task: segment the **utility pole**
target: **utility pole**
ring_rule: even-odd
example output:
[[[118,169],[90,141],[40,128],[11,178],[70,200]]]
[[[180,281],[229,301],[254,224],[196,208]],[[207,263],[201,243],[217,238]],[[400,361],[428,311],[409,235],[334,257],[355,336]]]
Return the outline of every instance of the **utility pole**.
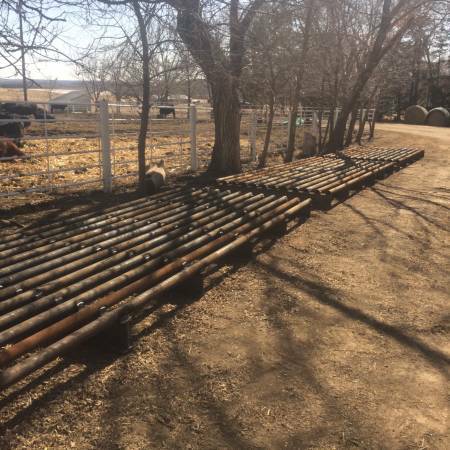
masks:
[[[25,64],[25,48],[23,34],[23,29],[22,6],[22,0],[19,0],[18,5],[19,27],[19,36],[20,40],[21,58],[22,74],[23,88],[23,95],[24,101],[28,101],[27,84]]]

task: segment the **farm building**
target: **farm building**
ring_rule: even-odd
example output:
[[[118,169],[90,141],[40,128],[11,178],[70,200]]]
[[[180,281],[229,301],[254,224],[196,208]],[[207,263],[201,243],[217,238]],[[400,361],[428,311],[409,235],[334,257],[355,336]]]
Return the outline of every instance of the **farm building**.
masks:
[[[72,112],[90,112],[91,107],[90,106],[91,100],[89,95],[87,91],[81,90],[77,90],[75,91],[71,91],[65,94],[58,96],[51,100],[50,105],[50,109],[52,113],[56,112],[60,112],[68,110]]]
[[[92,100],[90,94],[85,90],[74,90],[59,96],[51,100],[50,105],[50,109],[52,113],[58,112],[67,111],[78,113],[83,113],[92,112]],[[99,97],[101,99],[105,98],[110,99],[112,96],[110,92],[106,91],[100,94]]]

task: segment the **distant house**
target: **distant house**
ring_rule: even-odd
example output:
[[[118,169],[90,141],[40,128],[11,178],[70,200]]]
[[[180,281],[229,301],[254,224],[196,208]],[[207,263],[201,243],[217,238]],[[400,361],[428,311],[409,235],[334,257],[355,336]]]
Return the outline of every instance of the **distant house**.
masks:
[[[184,103],[188,101],[188,97],[187,95],[180,94],[176,95],[171,95],[167,98],[169,102]]]
[[[50,107],[51,113],[67,111],[68,112],[91,112],[91,100],[89,95],[87,91],[81,90],[77,90],[75,91],[71,91],[67,93],[54,98],[50,102]]]

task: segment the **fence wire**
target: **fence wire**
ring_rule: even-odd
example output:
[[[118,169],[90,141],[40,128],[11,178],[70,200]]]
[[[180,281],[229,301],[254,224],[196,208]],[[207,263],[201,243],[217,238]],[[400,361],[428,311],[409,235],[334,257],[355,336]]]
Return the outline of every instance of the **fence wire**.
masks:
[[[25,196],[31,193],[97,190],[105,188],[105,157],[103,140],[105,132],[109,143],[110,183],[113,188],[123,184],[136,183],[138,172],[138,156],[137,145],[141,120],[139,104],[106,104],[106,125],[102,125],[99,104],[69,104],[56,109],[51,103],[34,103],[45,112],[43,118],[15,117],[0,120],[0,132],[3,125],[14,123],[22,125],[23,133],[20,139],[25,157],[0,156],[0,197]],[[147,166],[151,166],[160,160],[164,160],[166,170],[169,175],[190,172],[193,167],[201,171],[206,169],[211,159],[215,130],[211,107],[204,105],[195,105],[194,121],[191,116],[192,110],[186,105],[158,105],[151,108],[146,139],[145,158]],[[268,122],[268,108],[254,107],[244,107],[241,112],[241,158],[245,169],[257,164],[257,155],[262,151]],[[277,110],[273,122],[268,163],[279,162],[287,145],[290,116],[286,110]],[[340,111],[329,108],[300,108],[296,131],[297,146],[301,148],[304,131],[311,131],[317,118],[321,113],[323,128],[330,116]],[[368,121],[374,118],[374,110],[367,110]],[[8,141],[7,138],[0,137],[0,141]]]

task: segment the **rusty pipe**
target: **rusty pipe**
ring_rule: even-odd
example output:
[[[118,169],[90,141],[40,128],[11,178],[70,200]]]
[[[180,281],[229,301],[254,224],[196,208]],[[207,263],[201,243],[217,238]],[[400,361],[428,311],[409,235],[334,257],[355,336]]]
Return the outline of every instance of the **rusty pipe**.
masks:
[[[164,211],[168,208],[167,201],[163,204],[159,203],[155,203],[123,216],[112,217],[106,220],[88,225],[65,231],[54,236],[50,239],[39,240],[26,244],[21,244],[17,247],[12,248],[0,253],[0,267],[12,264],[36,254],[40,255],[52,250],[60,248],[67,242],[71,243],[80,242],[86,239],[111,230],[117,227],[117,223],[124,224],[129,224],[141,218],[143,219],[149,217],[154,214]],[[180,197],[170,206],[172,207],[184,205],[187,199]],[[189,196],[205,196],[206,192],[202,190],[197,190]]]
[[[175,258],[211,239],[213,232],[207,234],[186,243],[175,248],[169,252],[164,253],[168,248],[172,248],[170,242],[167,246],[162,245],[142,255],[136,256],[114,267],[103,272],[100,280],[98,274],[70,286],[46,297],[38,300],[32,304],[24,306],[8,315],[1,316],[0,320],[4,322],[17,320],[19,315],[26,316],[35,312],[37,308],[51,307],[50,308],[1,332],[0,333],[0,346],[14,340],[28,332],[44,326],[53,320],[65,314],[70,314],[79,302],[87,303],[110,290],[126,284],[153,269],[166,260]],[[285,197],[273,200],[273,201],[230,222],[217,228],[214,223],[208,224],[205,228],[213,230],[215,234],[220,234],[226,229],[235,227],[284,201]],[[71,299],[65,298],[69,293],[73,294],[81,290],[85,291]],[[123,270],[142,262],[140,266],[123,273]],[[85,290],[94,284],[97,287]],[[188,240],[190,236],[186,235],[184,240]],[[98,283],[109,278],[109,280],[99,284]]]
[[[162,194],[156,194],[155,196],[143,197],[137,200],[125,203],[127,206],[121,208],[122,204],[117,205],[114,207],[102,209],[100,214],[96,211],[57,221],[55,221],[50,224],[40,226],[30,227],[13,234],[8,235],[6,239],[2,239],[0,245],[0,251],[28,242],[36,238],[36,236],[44,238],[48,238],[60,231],[66,229],[67,226],[75,226],[88,225],[105,219],[109,219],[111,215],[120,215],[134,210],[150,204],[155,204],[161,201]],[[181,187],[164,194],[164,201],[178,196],[184,192]]]
[[[14,288],[15,284],[22,280],[53,269],[60,264],[66,264],[80,257],[92,254],[97,252],[103,248],[113,251],[116,245],[125,240],[129,240],[146,233],[153,232],[161,227],[162,223],[167,224],[183,218],[187,214],[195,213],[208,207],[208,199],[213,198],[214,194],[210,196],[205,197],[205,203],[196,206],[192,209],[184,208],[171,211],[173,215],[167,216],[166,214],[158,216],[154,216],[151,220],[138,221],[129,226],[119,228],[110,232],[104,233],[100,239],[97,238],[86,241],[80,245],[67,246],[62,250],[57,250],[49,253],[46,258],[39,258],[38,263],[30,267],[30,263],[9,267],[9,271],[4,273],[5,277],[0,279],[0,285],[4,287],[7,286]],[[228,194],[229,191],[225,191],[226,196],[222,197],[222,200],[228,200],[236,196],[236,193]],[[0,295],[4,291],[0,290]],[[8,272],[13,274],[7,275]]]
[[[176,204],[170,205],[166,205],[156,210],[151,211],[123,221],[118,227],[105,229],[97,229],[78,236],[76,240],[67,242],[63,241],[59,241],[46,248],[45,251],[41,249],[39,252],[34,252],[37,256],[25,258],[23,253],[17,257],[19,261],[14,263],[11,259],[4,259],[1,263],[7,266],[2,269],[3,275],[8,275],[28,267],[39,264],[49,260],[69,253],[76,252],[90,245],[98,244],[111,237],[119,235],[125,232],[130,231],[152,222],[156,223],[165,219],[177,212],[182,212],[188,210],[192,202],[176,202]],[[198,195],[197,199],[207,198],[210,194],[204,192]],[[33,254],[32,250],[28,253]]]
[[[61,258],[58,267],[27,279],[18,285],[17,279],[13,280],[14,275],[8,279],[8,283],[15,281],[14,285],[0,290],[0,297],[4,299],[0,304],[0,313],[7,311],[15,304],[20,305],[32,299],[41,297],[56,289],[64,286],[66,282],[60,283],[56,286],[47,287],[40,285],[37,292],[27,290],[46,281],[66,275],[67,283],[87,275],[88,271],[78,271],[78,277],[74,275],[75,269],[93,267],[98,271],[103,267],[115,264],[128,257],[130,252],[139,253],[157,244],[170,240],[173,236],[180,235],[189,230],[192,221],[206,217],[205,223],[224,214],[241,205],[243,200],[248,199],[252,194],[233,193],[219,198],[214,198],[206,203],[183,213],[173,216],[163,224],[154,224],[146,226],[139,230],[139,234],[134,238],[126,240],[120,244],[114,246],[113,251],[109,248],[98,248],[88,252],[88,256],[81,257],[70,263],[62,265],[65,261]],[[224,209],[222,203],[227,200],[227,208]],[[6,300],[11,297],[16,297],[10,301]]]
[[[116,322],[123,314],[133,312],[144,308],[154,297],[197,274],[203,269],[235,250],[250,240],[280,223],[284,222],[302,210],[310,206],[311,199],[300,203],[295,199],[285,203],[290,207],[270,218],[261,216],[257,224],[247,224],[248,227],[240,227],[239,231],[240,237],[236,237],[238,230],[227,234],[187,255],[177,262],[176,267],[171,267],[169,274],[181,270],[150,289],[143,292],[135,299],[121,307],[106,312],[93,321],[72,333],[72,330],[85,323],[98,315],[102,308],[113,306],[130,295],[133,290],[128,287],[121,293],[115,292],[85,307],[73,315],[62,320],[18,343],[1,351],[0,356],[0,363],[3,365],[37,347],[55,339],[65,333],[71,333],[55,343],[49,346],[38,355],[29,358],[0,373],[0,385],[4,387],[11,384],[47,363],[73,346],[94,335]],[[158,276],[153,274],[153,281],[145,277],[134,284],[134,291],[141,291],[147,288],[159,280]],[[167,271],[162,268],[160,277],[167,276]],[[198,258],[202,259],[190,265],[186,265]]]

